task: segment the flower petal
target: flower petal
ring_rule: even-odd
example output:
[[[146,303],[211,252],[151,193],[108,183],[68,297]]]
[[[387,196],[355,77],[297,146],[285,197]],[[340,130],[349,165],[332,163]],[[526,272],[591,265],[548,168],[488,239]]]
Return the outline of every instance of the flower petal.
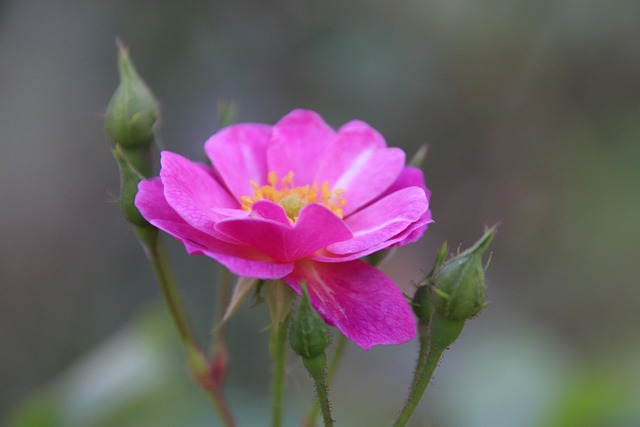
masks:
[[[301,209],[298,219],[294,225],[281,223],[273,220],[261,219],[255,217],[222,220],[216,224],[216,230],[232,239],[250,247],[254,247],[277,261],[284,262],[294,261],[305,257],[333,243],[350,239],[352,234],[341,219],[324,206],[312,202]]]
[[[391,246],[403,246],[407,244],[412,243],[416,241],[421,238],[424,233],[427,229],[429,224],[434,222],[432,218],[431,211],[425,212],[419,220],[410,227],[394,238],[394,240],[398,240]]]
[[[188,223],[202,231],[214,234],[214,223],[221,219],[229,217],[248,216],[247,212],[241,210],[238,202],[209,174],[200,166],[181,156],[164,150],[161,154],[161,170],[160,174],[164,187],[164,194],[169,205]]]
[[[163,184],[159,178],[154,178],[149,180],[141,181],[135,202],[142,215],[154,226],[166,232],[181,241],[189,254],[203,254],[217,260],[228,268],[236,275],[266,279],[273,279],[280,278],[290,273],[293,269],[293,264],[277,263],[255,249],[236,245],[220,240],[191,226],[168,204],[165,198]]]
[[[315,261],[322,262],[332,263],[352,261],[373,253],[396,246],[401,246],[416,241],[426,231],[428,224],[433,222],[430,211],[427,211],[420,219],[398,234],[386,240],[380,242],[360,252],[341,254],[335,254],[326,249],[314,253],[309,258]]]
[[[395,148],[387,148],[383,137],[374,129],[362,121],[353,121],[340,128],[336,137],[328,148],[316,179],[317,183],[327,181],[334,190],[339,189],[344,190],[343,198],[347,201],[343,214],[347,216],[378,196],[394,182],[404,167],[405,155],[401,149]]]
[[[277,203],[267,200],[259,200],[251,205],[251,216],[255,218],[260,218],[272,220],[284,224],[282,225],[291,226],[290,220],[288,218],[283,207]]]
[[[384,274],[375,268],[361,261],[330,264],[320,263],[307,260],[297,263],[293,273],[285,278],[286,282],[300,294],[300,283],[307,283],[312,304],[328,324],[334,325],[348,338],[367,350],[376,344],[399,344],[412,339],[416,332],[416,323],[409,305],[402,293],[394,283]]]
[[[369,250],[399,234],[416,221],[428,210],[428,203],[424,191],[417,187],[410,187],[395,192],[348,217],[345,221],[354,234],[353,240],[336,243],[327,248],[330,252],[340,255],[358,253],[362,256],[371,253]]]
[[[271,136],[271,126],[259,124],[237,124],[225,128],[210,137],[205,144],[205,150],[216,169],[221,175],[226,185],[234,196],[238,199],[243,196],[253,196],[253,189],[250,183],[252,180],[260,185],[266,183],[268,173],[266,159],[267,144]]]
[[[405,166],[393,184],[382,193],[380,194],[379,198],[382,198],[401,189],[409,187],[421,187],[425,192],[427,199],[429,199],[431,192],[425,185],[424,174],[422,170],[413,166]]]
[[[424,174],[421,169],[413,166],[406,166],[397,179],[381,196],[381,198],[401,189],[413,186],[423,188],[428,201],[432,192],[425,186]],[[415,223],[400,235],[393,239],[397,241],[392,246],[402,246],[417,241],[424,233],[427,229],[429,224],[433,222],[431,211],[427,210],[416,223]],[[401,239],[396,238],[401,237]]]
[[[267,156],[269,171],[274,171],[281,178],[293,171],[295,185],[299,186],[303,185],[312,184],[325,152],[335,135],[334,130],[326,124],[318,114],[312,111],[299,109],[293,111],[279,121],[273,128],[272,138],[267,150]]]

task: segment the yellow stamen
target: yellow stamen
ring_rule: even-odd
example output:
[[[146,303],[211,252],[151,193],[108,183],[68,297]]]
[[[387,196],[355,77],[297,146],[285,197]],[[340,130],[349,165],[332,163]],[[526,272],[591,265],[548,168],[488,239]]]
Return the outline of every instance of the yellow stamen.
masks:
[[[296,187],[294,184],[294,175],[292,171],[282,178],[278,185],[278,174],[272,171],[268,173],[267,179],[268,185],[261,186],[253,181],[250,182],[253,192],[253,196],[242,196],[240,199],[242,210],[251,211],[252,204],[260,200],[269,200],[279,204],[284,208],[288,218],[293,224],[297,219],[300,211],[306,204],[314,202],[321,204],[329,209],[341,218],[343,214],[343,208],[346,204],[346,200],[341,195],[345,193],[343,189],[330,190],[328,182],[321,183],[319,189],[317,182],[310,185]]]

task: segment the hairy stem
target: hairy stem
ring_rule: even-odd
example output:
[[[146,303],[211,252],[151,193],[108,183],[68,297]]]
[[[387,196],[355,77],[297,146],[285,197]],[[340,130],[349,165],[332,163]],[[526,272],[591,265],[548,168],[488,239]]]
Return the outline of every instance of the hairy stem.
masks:
[[[284,389],[286,351],[286,344],[287,328],[289,316],[287,315],[279,325],[274,319],[271,326],[270,352],[273,362],[272,391],[272,400],[271,427],[282,427],[282,412]]]
[[[423,366],[422,372],[414,379],[414,383],[407,401],[401,412],[392,427],[404,427],[408,422],[421,399],[431,379],[432,375],[444,350],[432,349],[427,352],[427,356]]]
[[[186,355],[188,366],[197,383],[204,389],[209,396],[222,422],[225,427],[235,427],[236,425],[220,388],[210,380],[209,363],[198,345],[188,320],[166,253],[157,233],[149,233],[148,227],[136,227],[136,232],[151,263],[164,300],[172,320],[177,330]]]
[[[326,358],[323,352],[320,356],[317,356],[316,360],[311,360],[303,358],[303,362],[314,382],[316,390],[318,404],[321,410],[325,427],[333,427],[333,421],[331,415],[330,402],[328,398],[328,389],[326,367]]]
[[[331,387],[341,361],[346,349],[347,339],[344,335],[340,334],[334,350],[329,361],[329,363],[326,380],[326,386],[327,388]],[[320,405],[316,400],[307,414],[303,423],[303,427],[316,427],[316,420],[320,412]]]

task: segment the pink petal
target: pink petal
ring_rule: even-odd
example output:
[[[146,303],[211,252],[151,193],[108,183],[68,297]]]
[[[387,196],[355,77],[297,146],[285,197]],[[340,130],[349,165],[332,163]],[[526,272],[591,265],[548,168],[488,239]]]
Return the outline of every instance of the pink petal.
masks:
[[[231,244],[220,240],[189,225],[167,202],[164,196],[163,184],[159,178],[154,178],[140,183],[135,203],[142,214],[151,224],[164,231],[181,241],[190,254],[203,254],[216,260],[224,265],[237,275],[265,279],[273,279],[280,278],[290,273],[293,269],[293,264],[276,263],[255,249]]]
[[[422,170],[413,166],[406,166],[394,184],[385,191],[381,197],[385,196],[401,189],[413,186],[419,187],[423,189],[428,200],[430,199],[431,192],[425,185],[424,175]],[[417,241],[424,233],[427,229],[429,224],[434,222],[430,211],[428,209],[416,223],[402,233],[402,238],[393,244],[393,246],[402,246]]]
[[[393,243],[393,246],[403,246],[407,244],[412,243],[416,241],[421,238],[424,233],[427,229],[429,224],[434,222],[431,215],[431,211],[427,211],[419,220],[406,230],[400,235],[393,239],[398,241]]]
[[[215,167],[222,177],[226,185],[234,196],[238,199],[243,196],[253,196],[253,189],[250,184],[252,180],[260,184],[266,183],[268,173],[266,159],[267,144],[271,136],[271,126],[259,124],[238,124],[227,127],[213,135],[205,144],[205,151]]]
[[[424,191],[417,187],[410,187],[398,191],[372,204],[344,220],[355,235],[352,240],[336,243],[327,248],[330,252],[340,255],[358,253],[362,256],[371,253],[370,249],[375,248],[380,244],[385,242],[402,232],[419,219],[428,209],[428,203]]]
[[[185,222],[167,202],[164,195],[164,187],[159,177],[155,177],[140,182],[138,186],[138,192],[135,199],[135,204],[138,209],[146,220],[151,223],[157,219],[161,219],[174,222]]]
[[[272,138],[267,150],[267,155],[269,171],[275,171],[281,179],[292,170],[294,174],[294,182],[296,186],[311,184],[316,176],[317,171],[323,158],[325,151],[334,137],[335,133],[323,120],[317,113],[307,110],[294,110],[278,122],[273,128]]]
[[[341,254],[335,254],[326,249],[316,252],[308,258],[320,262],[334,263],[352,261],[381,250],[396,246],[402,246],[406,244],[411,243],[420,238],[427,228],[428,224],[433,222],[429,210],[420,219],[398,234],[386,240],[377,243],[360,252]]]
[[[405,155],[401,149],[395,148],[387,148],[383,137],[375,130],[365,123],[358,121],[353,121],[343,126],[325,153],[323,162],[316,178],[317,182],[327,181],[334,190],[339,189],[345,190],[343,196],[347,203],[344,209],[344,215],[347,216],[378,196],[394,182],[404,167]]]
[[[269,219],[290,227],[291,223],[287,216],[283,207],[276,203],[268,200],[259,200],[251,205],[251,216],[255,218]]]
[[[348,338],[367,350],[377,344],[398,344],[411,340],[416,334],[416,323],[409,305],[402,293],[394,283],[384,274],[375,268],[361,261],[327,264],[306,260],[297,263],[293,273],[285,278],[286,282],[300,294],[300,284],[306,281],[312,304],[328,324],[334,325]]]
[[[202,167],[179,155],[164,150],[161,154],[161,162],[162,166],[160,176],[164,185],[164,194],[168,203],[186,222],[199,229],[208,233],[213,233],[215,222],[223,218],[242,216],[248,216],[247,212],[241,210],[239,204],[211,175],[204,171]]]
[[[431,191],[425,186],[424,174],[422,170],[413,166],[405,166],[393,184],[378,197],[381,198],[393,193],[401,189],[409,187],[419,187],[423,189],[428,199],[430,198]]]
[[[216,230],[234,240],[248,246],[253,247],[266,254],[273,259],[282,262],[294,261],[305,257],[333,243],[349,239],[353,236],[342,220],[327,208],[318,204],[312,203],[305,206],[300,212],[300,216],[294,225],[286,224],[272,220],[253,218],[246,218],[222,220],[216,224]]]

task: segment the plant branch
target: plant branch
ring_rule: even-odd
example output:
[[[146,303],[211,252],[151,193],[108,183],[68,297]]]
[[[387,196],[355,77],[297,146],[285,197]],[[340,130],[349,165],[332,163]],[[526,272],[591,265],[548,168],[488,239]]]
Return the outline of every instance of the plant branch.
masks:
[[[135,230],[151,263],[164,300],[172,320],[177,330],[186,355],[188,366],[195,380],[209,395],[219,416],[225,427],[232,427],[236,426],[221,390],[211,377],[209,363],[198,345],[188,320],[166,253],[157,233],[151,233],[148,227],[135,226]]]

